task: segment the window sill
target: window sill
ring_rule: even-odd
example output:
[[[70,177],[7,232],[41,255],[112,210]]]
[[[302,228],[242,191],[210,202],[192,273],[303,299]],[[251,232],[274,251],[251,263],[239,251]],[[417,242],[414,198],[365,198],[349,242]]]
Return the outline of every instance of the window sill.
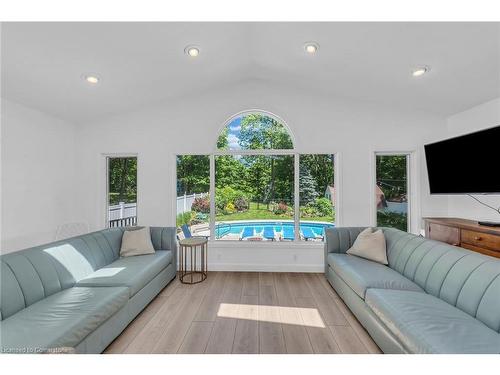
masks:
[[[209,240],[209,247],[218,248],[255,248],[282,249],[287,249],[308,248],[315,249],[324,248],[324,242],[293,241],[289,242],[269,241],[259,241],[217,240]]]

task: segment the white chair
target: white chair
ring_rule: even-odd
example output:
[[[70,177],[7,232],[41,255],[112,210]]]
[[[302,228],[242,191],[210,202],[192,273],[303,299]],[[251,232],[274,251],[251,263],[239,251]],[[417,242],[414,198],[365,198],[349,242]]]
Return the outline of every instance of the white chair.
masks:
[[[66,223],[61,225],[57,227],[55,236],[55,240],[61,240],[81,235],[89,232],[89,227],[88,223],[82,222],[77,222],[73,223]]]

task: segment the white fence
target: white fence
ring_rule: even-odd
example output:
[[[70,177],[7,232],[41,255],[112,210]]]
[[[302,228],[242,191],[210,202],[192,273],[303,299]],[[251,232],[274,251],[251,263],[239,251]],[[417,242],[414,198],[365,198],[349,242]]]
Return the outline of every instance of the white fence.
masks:
[[[109,210],[108,217],[110,221],[128,218],[137,216],[137,203],[125,203],[121,202],[117,205],[109,206]],[[179,196],[177,198],[177,214],[185,212],[190,211],[195,198],[203,197],[208,195],[208,193],[198,193],[200,194],[195,194]]]
[[[196,197],[197,198],[203,197],[208,195],[208,193],[201,193],[199,194],[195,194],[179,196],[177,198],[177,214],[183,213],[191,210],[191,207]]]
[[[137,217],[137,203],[127,203],[121,202],[117,205],[109,206],[109,210],[108,217],[110,221],[132,217]]]

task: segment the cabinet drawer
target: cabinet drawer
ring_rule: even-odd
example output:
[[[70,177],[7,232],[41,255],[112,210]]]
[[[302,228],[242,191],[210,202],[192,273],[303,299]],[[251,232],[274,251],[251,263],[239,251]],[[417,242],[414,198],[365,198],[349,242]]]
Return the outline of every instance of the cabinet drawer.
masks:
[[[456,246],[458,246],[460,242],[460,232],[458,228],[438,224],[434,223],[429,223],[428,228],[428,234],[429,238],[434,240],[444,242]]]
[[[472,231],[463,229],[461,232],[461,242],[479,247],[484,248],[491,250],[500,252],[500,236],[497,236],[489,234]]]
[[[462,247],[466,249],[470,250],[487,255],[498,258],[500,258],[500,251],[495,251],[491,250],[481,247],[479,247],[465,243],[462,243],[461,246]]]

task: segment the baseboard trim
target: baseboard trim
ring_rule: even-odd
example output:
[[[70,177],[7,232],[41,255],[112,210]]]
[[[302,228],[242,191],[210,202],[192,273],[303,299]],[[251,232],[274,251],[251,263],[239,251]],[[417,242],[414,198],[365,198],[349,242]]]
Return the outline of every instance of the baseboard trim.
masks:
[[[230,271],[253,272],[294,272],[317,273],[324,273],[324,265],[310,264],[280,264],[282,265],[272,264],[267,265],[265,264],[235,264],[223,263],[215,264],[213,263],[208,266],[208,271]]]

